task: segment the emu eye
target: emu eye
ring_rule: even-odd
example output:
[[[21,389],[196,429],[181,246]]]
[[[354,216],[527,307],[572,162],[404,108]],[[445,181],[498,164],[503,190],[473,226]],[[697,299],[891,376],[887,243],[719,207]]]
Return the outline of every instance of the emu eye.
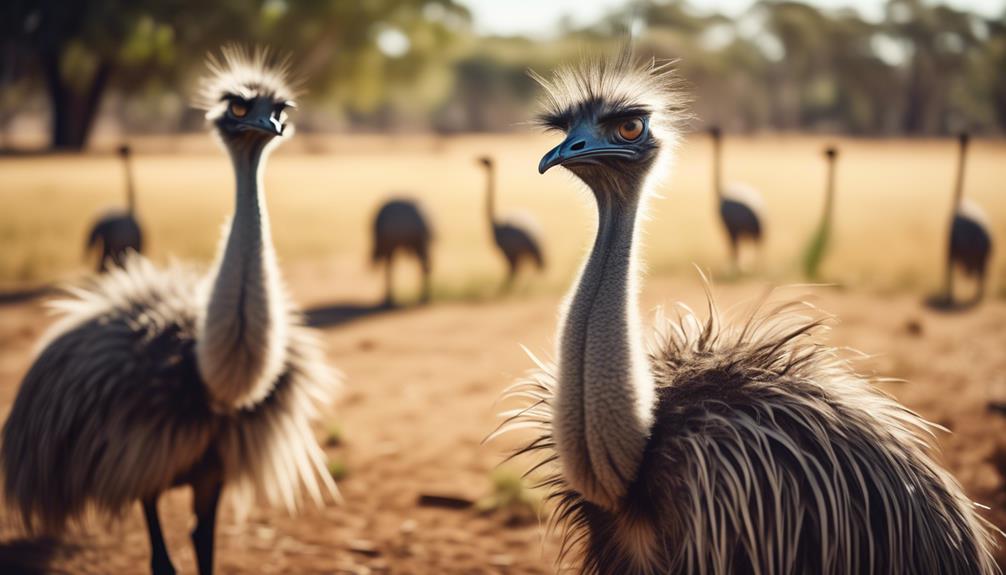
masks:
[[[236,100],[231,100],[229,107],[229,111],[231,115],[237,118],[242,118],[246,116],[248,112],[248,107],[246,103]]]
[[[618,133],[620,137],[628,141],[633,141],[639,138],[643,131],[643,122],[637,118],[632,118],[620,124],[618,129]]]

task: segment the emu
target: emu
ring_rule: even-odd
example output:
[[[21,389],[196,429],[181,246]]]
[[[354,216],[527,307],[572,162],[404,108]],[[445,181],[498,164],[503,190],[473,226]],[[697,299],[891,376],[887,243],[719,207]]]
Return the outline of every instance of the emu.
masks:
[[[827,252],[831,237],[831,233],[834,205],[835,177],[835,167],[838,151],[836,147],[830,146],[825,149],[824,154],[827,164],[826,188],[825,193],[825,203],[820,222],[804,253],[803,261],[804,275],[809,279],[817,279],[819,275],[819,268]]]
[[[953,279],[955,267],[959,267],[968,277],[974,277],[977,284],[975,294],[970,303],[974,305],[980,302],[984,296],[987,279],[987,268],[992,248],[992,241],[987,218],[979,205],[963,197],[966,158],[969,141],[969,133],[960,133],[959,138],[959,153],[954,195],[953,213],[951,221],[948,248],[948,257],[945,275],[945,296],[947,305],[954,306],[954,292]]]
[[[419,204],[415,201],[404,199],[393,199],[382,205],[375,218],[373,228],[373,244],[372,261],[374,265],[384,264],[385,268],[385,294],[384,305],[391,308],[394,304],[393,291],[393,260],[396,252],[401,251],[413,254],[420,264],[422,275],[422,287],[420,302],[428,303],[431,296],[431,271],[430,248],[433,238],[432,229]]]
[[[129,252],[142,253],[143,243],[142,230],[135,216],[135,187],[131,159],[131,147],[125,144],[119,147],[118,153],[124,166],[126,189],[126,211],[111,210],[99,218],[90,231],[86,247],[88,253],[98,249],[100,243],[100,251],[97,269],[99,273],[107,271],[110,266],[122,267]]]
[[[719,205],[719,213],[728,236],[732,271],[737,274],[740,270],[740,253],[742,241],[748,240],[760,248],[763,234],[763,229],[760,215],[762,200],[757,190],[746,185],[734,183],[724,187],[722,183],[721,151],[722,145],[722,133],[720,127],[712,127],[709,131],[713,144],[714,155],[713,156],[714,188]]]
[[[203,277],[185,268],[158,269],[139,256],[128,257],[124,268],[113,270],[53,304],[64,316],[52,329],[24,379],[4,427],[0,453],[5,501],[15,509],[28,531],[56,533],[94,509],[111,518],[122,517],[136,501],[141,501],[151,545],[151,571],[157,575],[176,573],[161,534],[157,505],[160,494],[175,486],[191,486],[196,525],[192,535],[200,575],[212,574],[217,508],[225,485],[240,508],[256,497],[292,512],[302,507],[305,491],[316,504],[323,504],[325,493],[338,494],[310,425],[337,387],[337,379],[326,365],[315,334],[304,326],[285,295],[271,240],[263,186],[264,163],[272,148],[290,132],[286,110],[293,105],[286,61],[278,61],[265,50],[251,52],[228,45],[220,57],[210,56],[197,101],[229,153],[236,179],[235,212],[211,273]]]
[[[542,470],[556,508],[552,518],[564,532],[562,558],[577,548],[582,554],[579,572],[592,574],[875,573],[995,574],[990,530],[954,478],[931,458],[926,438],[932,426],[852,372],[848,364],[813,336],[826,320],[787,313],[800,305],[789,303],[737,323],[718,318],[710,301],[710,318],[702,320],[684,308],[675,320],[660,320],[653,347],[645,347],[637,302],[640,223],[653,190],[676,145],[683,106],[672,69],[654,62],[639,66],[627,51],[617,58],[559,69],[551,79],[537,77],[545,92],[542,125],[564,132],[565,139],[541,158],[539,173],[560,165],[582,180],[597,203],[598,225],[593,247],[563,307],[556,364],[542,363],[506,394],[522,406],[507,413],[498,433],[532,429],[532,439],[514,453],[537,456],[531,471]]]
[[[495,163],[490,156],[479,157],[479,163],[485,168],[487,179],[486,198],[487,214],[493,235],[494,242],[506,261],[507,267],[507,275],[502,286],[503,291],[509,291],[523,262],[531,263],[540,271],[545,269],[545,261],[534,231],[534,221],[517,222],[516,217],[506,221],[497,219],[495,208]]]

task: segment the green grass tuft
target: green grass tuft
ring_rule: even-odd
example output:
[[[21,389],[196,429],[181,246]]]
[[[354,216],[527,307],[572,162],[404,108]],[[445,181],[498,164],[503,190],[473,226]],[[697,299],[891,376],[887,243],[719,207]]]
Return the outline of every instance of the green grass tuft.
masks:
[[[341,481],[347,477],[349,471],[346,462],[340,458],[331,458],[328,462],[328,470],[332,478],[337,481]]]
[[[529,515],[534,517],[538,516],[542,506],[542,498],[539,493],[527,486],[525,479],[521,474],[509,469],[500,468],[493,471],[490,476],[491,492],[476,503],[476,508],[482,512],[506,511],[516,515]]]
[[[337,447],[343,444],[344,436],[341,426],[337,423],[333,423],[328,426],[325,438],[325,445],[328,447]]]

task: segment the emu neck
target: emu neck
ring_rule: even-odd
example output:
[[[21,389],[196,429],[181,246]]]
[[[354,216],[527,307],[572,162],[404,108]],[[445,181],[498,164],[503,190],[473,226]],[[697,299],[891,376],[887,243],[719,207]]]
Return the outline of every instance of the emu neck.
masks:
[[[967,150],[967,144],[962,143],[960,144],[954,195],[954,212],[956,213],[960,208],[963,196],[965,171]]]
[[[286,343],[286,307],[270,235],[269,224],[262,191],[262,169],[264,146],[259,145],[230,148],[237,183],[235,212],[218,261],[197,347],[197,356],[201,374],[216,406],[225,410],[243,407],[255,403],[267,395],[283,367]]]
[[[718,137],[713,137],[713,179],[714,191],[718,200],[722,200],[723,195],[722,184],[721,153],[721,139]]]
[[[496,224],[495,209],[495,174],[493,166],[487,166],[486,169],[487,180],[486,189],[486,203],[487,217],[491,228],[494,228]]]
[[[131,157],[127,156],[122,159],[123,160],[125,171],[126,194],[127,206],[127,212],[130,216],[134,216],[135,208],[135,191]]]
[[[635,477],[649,436],[654,398],[654,383],[642,342],[636,292],[637,270],[634,242],[639,201],[637,193],[632,200],[619,199],[607,190],[596,190],[599,224],[593,248],[570,297],[561,331],[558,392],[553,431],[564,475],[569,483],[588,500],[609,509],[616,509]]]

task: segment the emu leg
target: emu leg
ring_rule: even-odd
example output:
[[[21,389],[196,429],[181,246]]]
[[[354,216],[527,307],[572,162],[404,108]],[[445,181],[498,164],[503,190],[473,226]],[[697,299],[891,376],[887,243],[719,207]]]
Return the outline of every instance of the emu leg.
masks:
[[[429,255],[425,249],[419,252],[418,255],[420,261],[422,273],[422,284],[421,303],[429,303],[431,296],[431,265],[429,259]]]
[[[157,496],[143,501],[143,508],[148,530],[148,533],[151,545],[151,570],[154,575],[175,575],[176,571],[169,557],[162,533],[157,510]]]
[[[731,275],[736,276],[740,274],[740,252],[739,239],[731,236],[730,245]]]
[[[979,269],[976,275],[976,280],[977,282],[975,295],[972,301],[973,305],[976,305],[981,302],[984,297],[986,286],[986,270],[984,266]]]
[[[949,260],[945,272],[945,280],[946,302],[948,306],[952,306],[954,301],[953,287],[954,273],[954,267],[953,260]]]
[[[515,281],[517,270],[517,266],[515,262],[508,262],[507,274],[501,287],[501,293],[508,293],[511,291]]]
[[[198,571],[200,575],[212,575],[214,563],[215,527],[217,510],[223,484],[215,476],[214,478],[193,483],[193,505],[197,520],[197,524],[191,535],[197,558]]]
[[[392,268],[393,262],[393,252],[385,258],[385,278],[386,286],[384,302],[384,306],[389,308],[393,306],[392,292],[393,280],[393,272]]]

